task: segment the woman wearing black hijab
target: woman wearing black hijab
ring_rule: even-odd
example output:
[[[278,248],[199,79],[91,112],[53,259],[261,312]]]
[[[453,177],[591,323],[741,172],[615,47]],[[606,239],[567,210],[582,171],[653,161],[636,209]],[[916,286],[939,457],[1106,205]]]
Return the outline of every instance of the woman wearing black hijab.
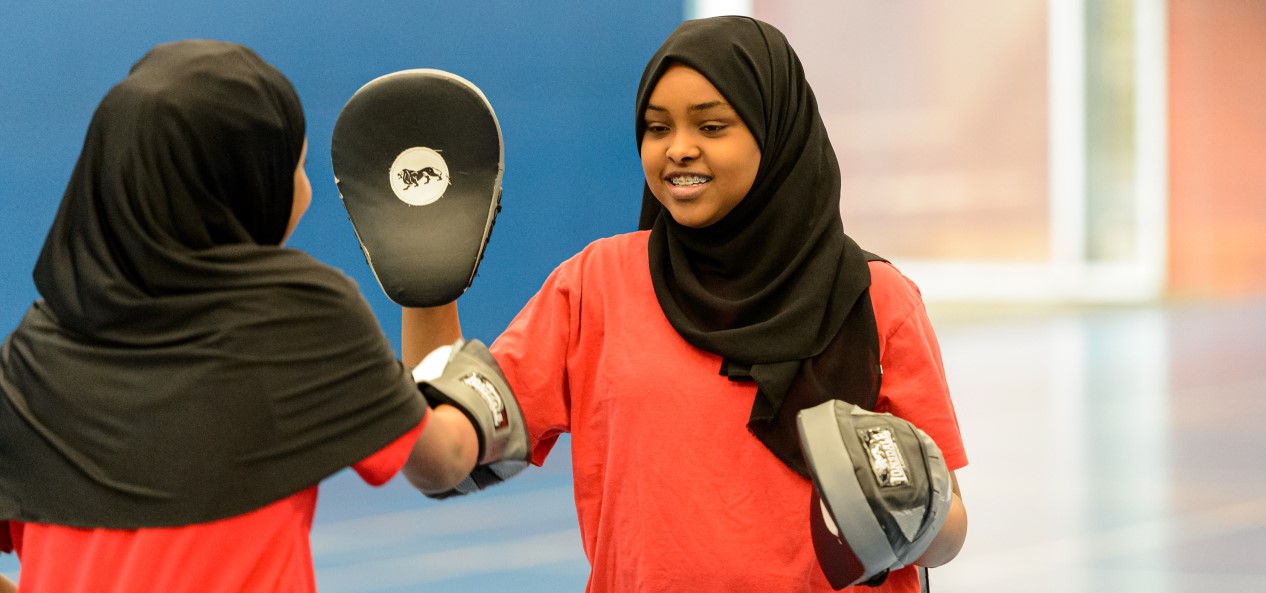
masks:
[[[15,548],[21,558],[23,592],[126,591],[315,591],[308,537],[319,480],[352,465],[369,484],[382,484],[403,468],[419,489],[444,491],[470,472],[478,446],[466,416],[446,405],[430,412],[351,279],[305,254],[282,246],[312,198],[304,169],[305,123],[299,99],[287,78],[245,46],[217,41],[191,40],[155,46],[101,101],[33,274],[40,296],[0,350],[0,550]]]
[[[841,230],[838,164],[798,58],[780,31],[745,16],[686,21],[669,37],[647,66],[637,96],[636,133],[645,175],[641,231],[598,240],[559,266],[491,348],[527,418],[537,465],[543,462],[560,434],[570,431],[576,504],[585,552],[592,566],[588,591],[813,592],[832,590],[817,564],[805,511],[812,490],[796,436],[795,413],[833,398],[904,418],[934,437],[951,471],[967,464],[937,345],[917,288],[890,264],[864,252]],[[956,493],[948,520],[920,563],[938,566],[953,557],[963,542],[966,514]],[[894,571],[877,590],[918,591],[914,566]],[[421,357],[405,332],[405,361]]]

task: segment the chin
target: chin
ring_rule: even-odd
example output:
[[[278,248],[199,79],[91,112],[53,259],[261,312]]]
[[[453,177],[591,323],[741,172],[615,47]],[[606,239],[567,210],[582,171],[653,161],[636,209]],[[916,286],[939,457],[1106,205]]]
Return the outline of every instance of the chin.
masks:
[[[707,227],[713,224],[716,221],[706,220],[702,220],[690,217],[682,218],[674,217],[674,220],[681,226],[697,229]]]

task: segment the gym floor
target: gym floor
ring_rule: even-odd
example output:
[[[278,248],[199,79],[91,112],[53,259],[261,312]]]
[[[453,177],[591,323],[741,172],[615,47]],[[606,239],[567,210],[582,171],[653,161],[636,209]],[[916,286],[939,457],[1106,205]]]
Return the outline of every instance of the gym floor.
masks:
[[[930,571],[933,592],[1228,593],[1266,591],[1266,432],[1259,427],[1266,416],[1266,301],[1247,302],[1015,312],[932,309],[971,464],[958,473],[971,521],[967,545],[952,565]],[[324,483],[312,536],[319,588],[328,593],[451,591],[582,592],[587,571],[572,506],[567,442],[561,440],[544,468],[530,468],[513,481],[475,496],[439,502],[423,499],[400,480],[372,490],[347,471]],[[17,575],[16,560],[0,555],[0,572]]]

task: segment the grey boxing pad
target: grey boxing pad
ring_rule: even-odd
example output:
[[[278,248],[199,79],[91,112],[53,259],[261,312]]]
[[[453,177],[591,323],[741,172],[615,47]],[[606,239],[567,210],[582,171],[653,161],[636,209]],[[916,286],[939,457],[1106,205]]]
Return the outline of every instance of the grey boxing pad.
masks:
[[[523,414],[513,393],[496,361],[483,343],[477,340],[459,340],[452,345],[440,347],[426,356],[413,371],[413,376],[430,405],[449,404],[461,410],[470,420],[479,439],[480,451],[476,467],[466,479],[452,490],[441,493],[427,493],[431,498],[442,498],[474,492],[509,479],[526,468],[530,460],[530,439]]]
[[[920,558],[942,527],[949,508],[952,492],[950,475],[939,448],[923,431],[899,417],[866,411],[844,401],[829,401],[798,413],[798,425],[802,446],[815,486],[809,505],[809,517],[815,552],[830,585],[837,590],[851,585],[881,580],[889,571],[906,566]]]
[[[380,76],[357,90],[343,107],[335,123],[331,143],[331,155],[336,184],[366,259],[387,296],[398,304],[411,307],[437,306],[454,301],[471,285],[489,239],[500,205],[504,159],[502,136],[496,115],[481,90],[456,74],[434,69],[411,69]]]

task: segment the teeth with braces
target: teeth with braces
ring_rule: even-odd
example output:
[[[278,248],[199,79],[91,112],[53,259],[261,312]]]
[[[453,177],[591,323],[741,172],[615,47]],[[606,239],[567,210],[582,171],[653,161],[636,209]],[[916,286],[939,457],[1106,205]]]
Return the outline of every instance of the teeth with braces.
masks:
[[[670,181],[674,186],[688,186],[701,184],[711,180],[707,177],[694,175],[689,175],[687,176],[680,176],[672,178]]]

